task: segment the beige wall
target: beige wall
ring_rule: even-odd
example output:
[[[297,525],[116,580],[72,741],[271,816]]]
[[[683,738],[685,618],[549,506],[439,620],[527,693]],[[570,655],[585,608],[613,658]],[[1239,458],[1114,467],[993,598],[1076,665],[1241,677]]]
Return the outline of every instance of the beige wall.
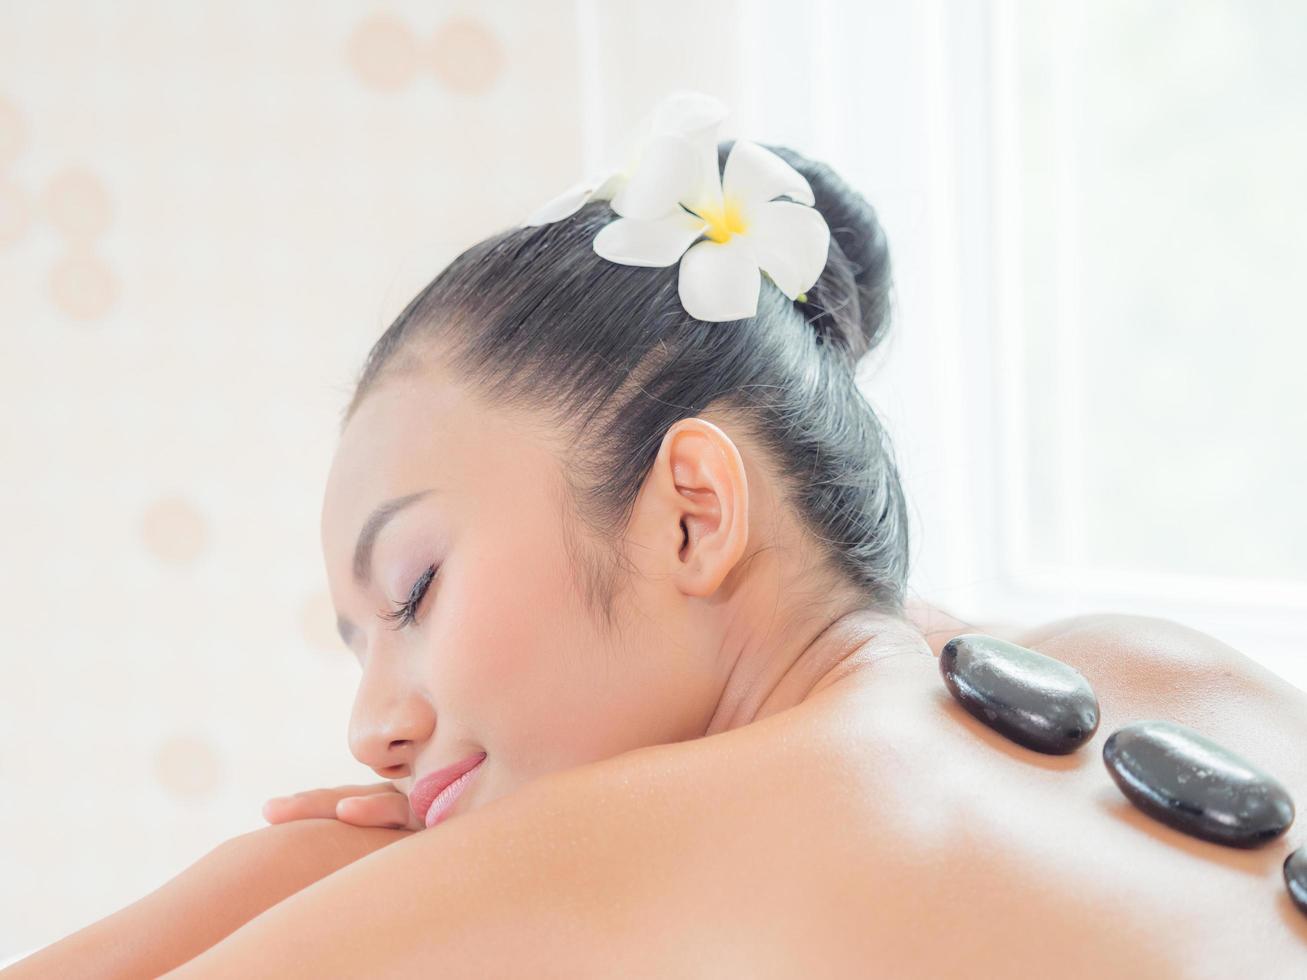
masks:
[[[585,4],[547,0],[482,3],[41,2],[0,6],[0,515],[0,619],[0,962],[47,943],[145,894],[224,838],[260,825],[263,799],[296,789],[377,778],[349,756],[344,734],[357,668],[335,637],[316,525],[339,412],[368,347],[413,293],[465,246],[524,215],[581,175],[587,160],[672,86],[698,87],[732,101],[730,60],[686,45],[689,4]],[[708,4],[692,20],[711,37],[730,5]]]

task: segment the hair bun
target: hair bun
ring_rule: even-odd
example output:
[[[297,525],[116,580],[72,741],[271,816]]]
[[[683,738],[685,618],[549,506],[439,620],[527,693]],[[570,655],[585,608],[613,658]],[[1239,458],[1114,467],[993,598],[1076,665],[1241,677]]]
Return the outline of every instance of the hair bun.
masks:
[[[828,260],[816,283],[806,292],[806,302],[796,304],[824,343],[840,346],[855,363],[881,343],[890,325],[891,266],[887,239],[874,207],[826,163],[815,161],[785,146],[759,144],[777,155],[805,177],[813,190],[815,207],[820,211],[832,232]],[[733,141],[719,143],[719,163],[723,165]]]

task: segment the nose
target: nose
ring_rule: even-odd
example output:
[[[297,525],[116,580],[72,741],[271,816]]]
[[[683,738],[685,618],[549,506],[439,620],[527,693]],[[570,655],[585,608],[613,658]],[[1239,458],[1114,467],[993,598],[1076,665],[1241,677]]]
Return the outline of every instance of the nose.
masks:
[[[348,738],[351,754],[387,780],[412,775],[412,764],[417,751],[428,741],[434,729],[435,713],[421,686],[406,678],[403,662],[379,652],[368,658],[355,696],[349,724]]]

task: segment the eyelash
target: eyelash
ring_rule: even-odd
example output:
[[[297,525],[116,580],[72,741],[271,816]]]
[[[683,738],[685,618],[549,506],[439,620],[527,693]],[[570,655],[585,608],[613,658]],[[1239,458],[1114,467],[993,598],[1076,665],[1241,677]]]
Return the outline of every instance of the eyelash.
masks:
[[[438,571],[438,567],[433,565],[426,570],[413,585],[409,598],[401,604],[392,612],[382,614],[383,618],[399,622],[392,628],[398,630],[411,623],[416,623],[416,609],[421,602],[431,581]]]

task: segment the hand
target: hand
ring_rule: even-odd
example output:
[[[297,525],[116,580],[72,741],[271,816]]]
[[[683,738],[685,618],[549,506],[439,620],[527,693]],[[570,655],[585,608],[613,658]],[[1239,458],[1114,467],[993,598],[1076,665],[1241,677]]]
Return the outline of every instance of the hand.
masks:
[[[263,806],[263,818],[272,824],[312,818],[332,818],[360,827],[381,827],[416,831],[425,829],[425,825],[413,814],[405,788],[391,780],[378,783],[347,785],[299,792],[290,796],[270,798]],[[405,785],[411,781],[407,777],[397,782]]]

